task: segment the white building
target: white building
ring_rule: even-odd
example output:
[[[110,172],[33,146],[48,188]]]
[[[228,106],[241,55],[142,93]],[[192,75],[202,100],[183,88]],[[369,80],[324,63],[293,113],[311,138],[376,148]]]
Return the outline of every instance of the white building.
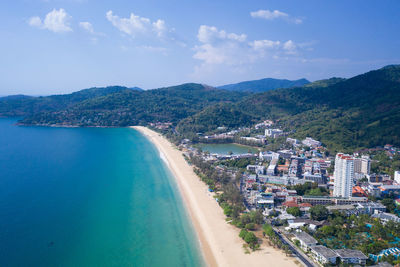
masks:
[[[394,176],[395,183],[396,181],[399,185],[400,183],[400,171],[395,171]]]
[[[275,175],[276,171],[276,164],[277,163],[271,162],[267,169],[266,174],[269,175]]]
[[[371,161],[368,156],[363,156],[360,158],[355,158],[354,161],[354,172],[357,173],[365,175],[370,175]]]
[[[272,161],[274,159],[279,160],[280,155],[278,153],[270,151],[266,152],[261,152],[260,150],[259,155],[259,159],[262,161]]]
[[[280,129],[266,129],[265,132],[265,136],[269,137],[276,138],[282,135],[283,135],[283,131]]]
[[[354,159],[352,156],[340,153],[338,153],[335,158],[334,181],[334,185],[333,196],[338,197],[350,198],[352,196],[352,192],[354,176]]]
[[[311,250],[309,249],[313,246],[317,245],[318,241],[311,236],[307,233],[302,231],[298,232],[297,232],[293,235],[295,235],[294,239],[296,239],[300,241],[300,246],[303,250],[307,252]]]
[[[306,137],[306,139],[302,140],[303,145],[311,147],[317,147],[321,146],[321,142],[313,139],[310,137]]]
[[[251,171],[257,174],[265,174],[265,166],[255,165],[247,165],[246,169],[249,171]]]
[[[319,262],[322,264],[336,264],[336,260],[338,256],[338,254],[334,251],[333,250],[321,245],[311,246],[311,253],[314,258]]]

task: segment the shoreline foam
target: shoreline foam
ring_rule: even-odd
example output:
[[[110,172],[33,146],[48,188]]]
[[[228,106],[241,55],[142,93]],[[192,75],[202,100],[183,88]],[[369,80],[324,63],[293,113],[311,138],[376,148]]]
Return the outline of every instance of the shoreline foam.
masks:
[[[200,244],[201,251],[208,266],[295,266],[294,259],[286,256],[281,251],[265,245],[262,245],[260,250],[247,254],[244,253],[243,242],[238,236],[239,230],[225,221],[225,216],[222,210],[207,189],[207,186],[198,177],[194,172],[192,167],[186,162],[181,152],[175,148],[170,142],[159,134],[145,127],[136,126],[132,128],[137,130],[147,137],[157,148],[163,155],[168,163],[168,166],[174,176],[183,199],[185,208],[187,209],[197,234]]]

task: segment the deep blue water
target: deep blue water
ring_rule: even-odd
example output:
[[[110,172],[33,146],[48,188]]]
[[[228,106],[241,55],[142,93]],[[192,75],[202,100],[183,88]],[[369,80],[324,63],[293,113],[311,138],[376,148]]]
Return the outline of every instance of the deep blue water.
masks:
[[[103,129],[99,128],[66,128],[22,127],[14,126],[15,120],[9,119],[0,119],[0,266],[195,266],[204,265],[194,232],[171,174],[160,158],[157,150],[148,140],[135,130],[126,128]]]

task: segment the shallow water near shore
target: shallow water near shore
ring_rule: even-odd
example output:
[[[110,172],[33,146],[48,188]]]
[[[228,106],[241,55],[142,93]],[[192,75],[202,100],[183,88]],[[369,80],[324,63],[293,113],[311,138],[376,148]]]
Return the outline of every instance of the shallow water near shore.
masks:
[[[143,136],[135,130],[127,128],[66,128],[22,127],[14,126],[15,120],[0,118],[0,266],[200,266],[204,264],[190,219],[186,213],[180,196],[170,172],[160,157],[158,150]]]

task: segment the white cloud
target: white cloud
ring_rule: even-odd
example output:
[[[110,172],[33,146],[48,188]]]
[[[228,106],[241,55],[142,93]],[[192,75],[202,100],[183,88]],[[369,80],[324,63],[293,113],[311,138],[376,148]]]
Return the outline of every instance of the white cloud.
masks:
[[[248,46],[246,42],[247,36],[244,34],[227,33],[227,32],[223,30],[218,30],[215,26],[200,25],[197,37],[202,44],[194,47],[195,53],[192,58],[198,59],[202,61],[206,64],[219,64],[236,65],[241,64],[248,61],[247,54],[237,53],[246,49],[247,45]]]
[[[42,25],[42,21],[40,17],[36,16],[32,17],[31,17],[28,22],[30,26],[37,27],[41,27]]]
[[[57,33],[64,32],[69,32],[73,30],[70,26],[70,24],[71,16],[68,15],[64,9],[60,8],[59,10],[54,9],[46,15],[43,21],[40,17],[36,16],[30,18],[28,22],[29,25],[35,27],[42,29],[46,29]]]
[[[100,32],[96,32],[94,29],[93,25],[89,22],[80,22],[79,25],[81,28],[93,36],[105,36],[105,34]],[[92,40],[96,40],[97,42],[97,38],[96,37],[92,37]]]
[[[283,48],[286,52],[287,54],[291,54],[293,55],[297,53],[297,45],[291,40],[289,40],[283,44]]]
[[[167,27],[164,20],[159,19],[153,22],[150,19],[136,15],[133,13],[130,14],[130,17],[126,18],[121,18],[118,16],[113,14],[111,10],[106,13],[106,17],[112,24],[115,27],[120,31],[130,36],[135,37],[140,34],[144,35],[148,35],[152,33],[156,35],[157,37],[161,38],[165,37],[167,33],[171,31]]]
[[[289,22],[297,24],[301,24],[303,22],[301,18],[296,18],[292,17],[288,14],[284,12],[277,10],[272,11],[268,10],[259,10],[250,13],[251,17],[255,18],[259,18],[269,20],[279,19],[283,19]]]
[[[267,49],[278,48],[281,44],[281,42],[280,41],[262,40],[256,40],[252,42],[251,41],[250,46],[251,46],[256,50],[263,50]]]
[[[291,40],[285,41],[264,39],[262,40],[247,40],[247,34],[228,33],[213,26],[200,25],[197,36],[199,43],[193,49],[194,51],[193,58],[199,60],[200,64],[195,67],[194,78],[205,77],[210,74],[218,72],[218,69],[224,73],[229,72],[237,74],[245,72],[252,68],[253,64],[264,63],[271,61],[285,60],[297,57],[300,51],[303,51],[302,46]]]
[[[152,23],[153,29],[153,31],[155,31],[158,37],[164,37],[165,32],[167,32],[167,28],[164,21],[160,19],[156,20],[158,21]]]
[[[95,34],[93,27],[93,25],[89,22],[80,22],[79,25],[81,28],[92,34]]]
[[[269,10],[257,10],[259,11],[251,12],[250,15],[254,18],[261,18],[271,20],[284,17],[285,18],[290,16],[286,13],[282,12],[278,10],[271,11]]]
[[[223,30],[219,30],[213,26],[201,25],[199,28],[197,38],[201,44],[194,47],[195,55],[194,53],[193,58],[200,60],[205,64],[215,64],[238,65],[251,63],[266,57],[276,57],[282,55],[296,55],[298,46],[291,39],[285,42],[263,39],[265,40],[259,40],[247,41],[247,37],[246,34],[242,34],[228,33]]]
[[[218,40],[230,40],[243,42],[246,40],[247,36],[243,34],[238,35],[234,33],[227,33],[223,30],[219,30],[215,27],[213,26],[201,25],[199,29],[198,34],[197,36],[199,41],[203,43],[210,43],[214,42]]]

